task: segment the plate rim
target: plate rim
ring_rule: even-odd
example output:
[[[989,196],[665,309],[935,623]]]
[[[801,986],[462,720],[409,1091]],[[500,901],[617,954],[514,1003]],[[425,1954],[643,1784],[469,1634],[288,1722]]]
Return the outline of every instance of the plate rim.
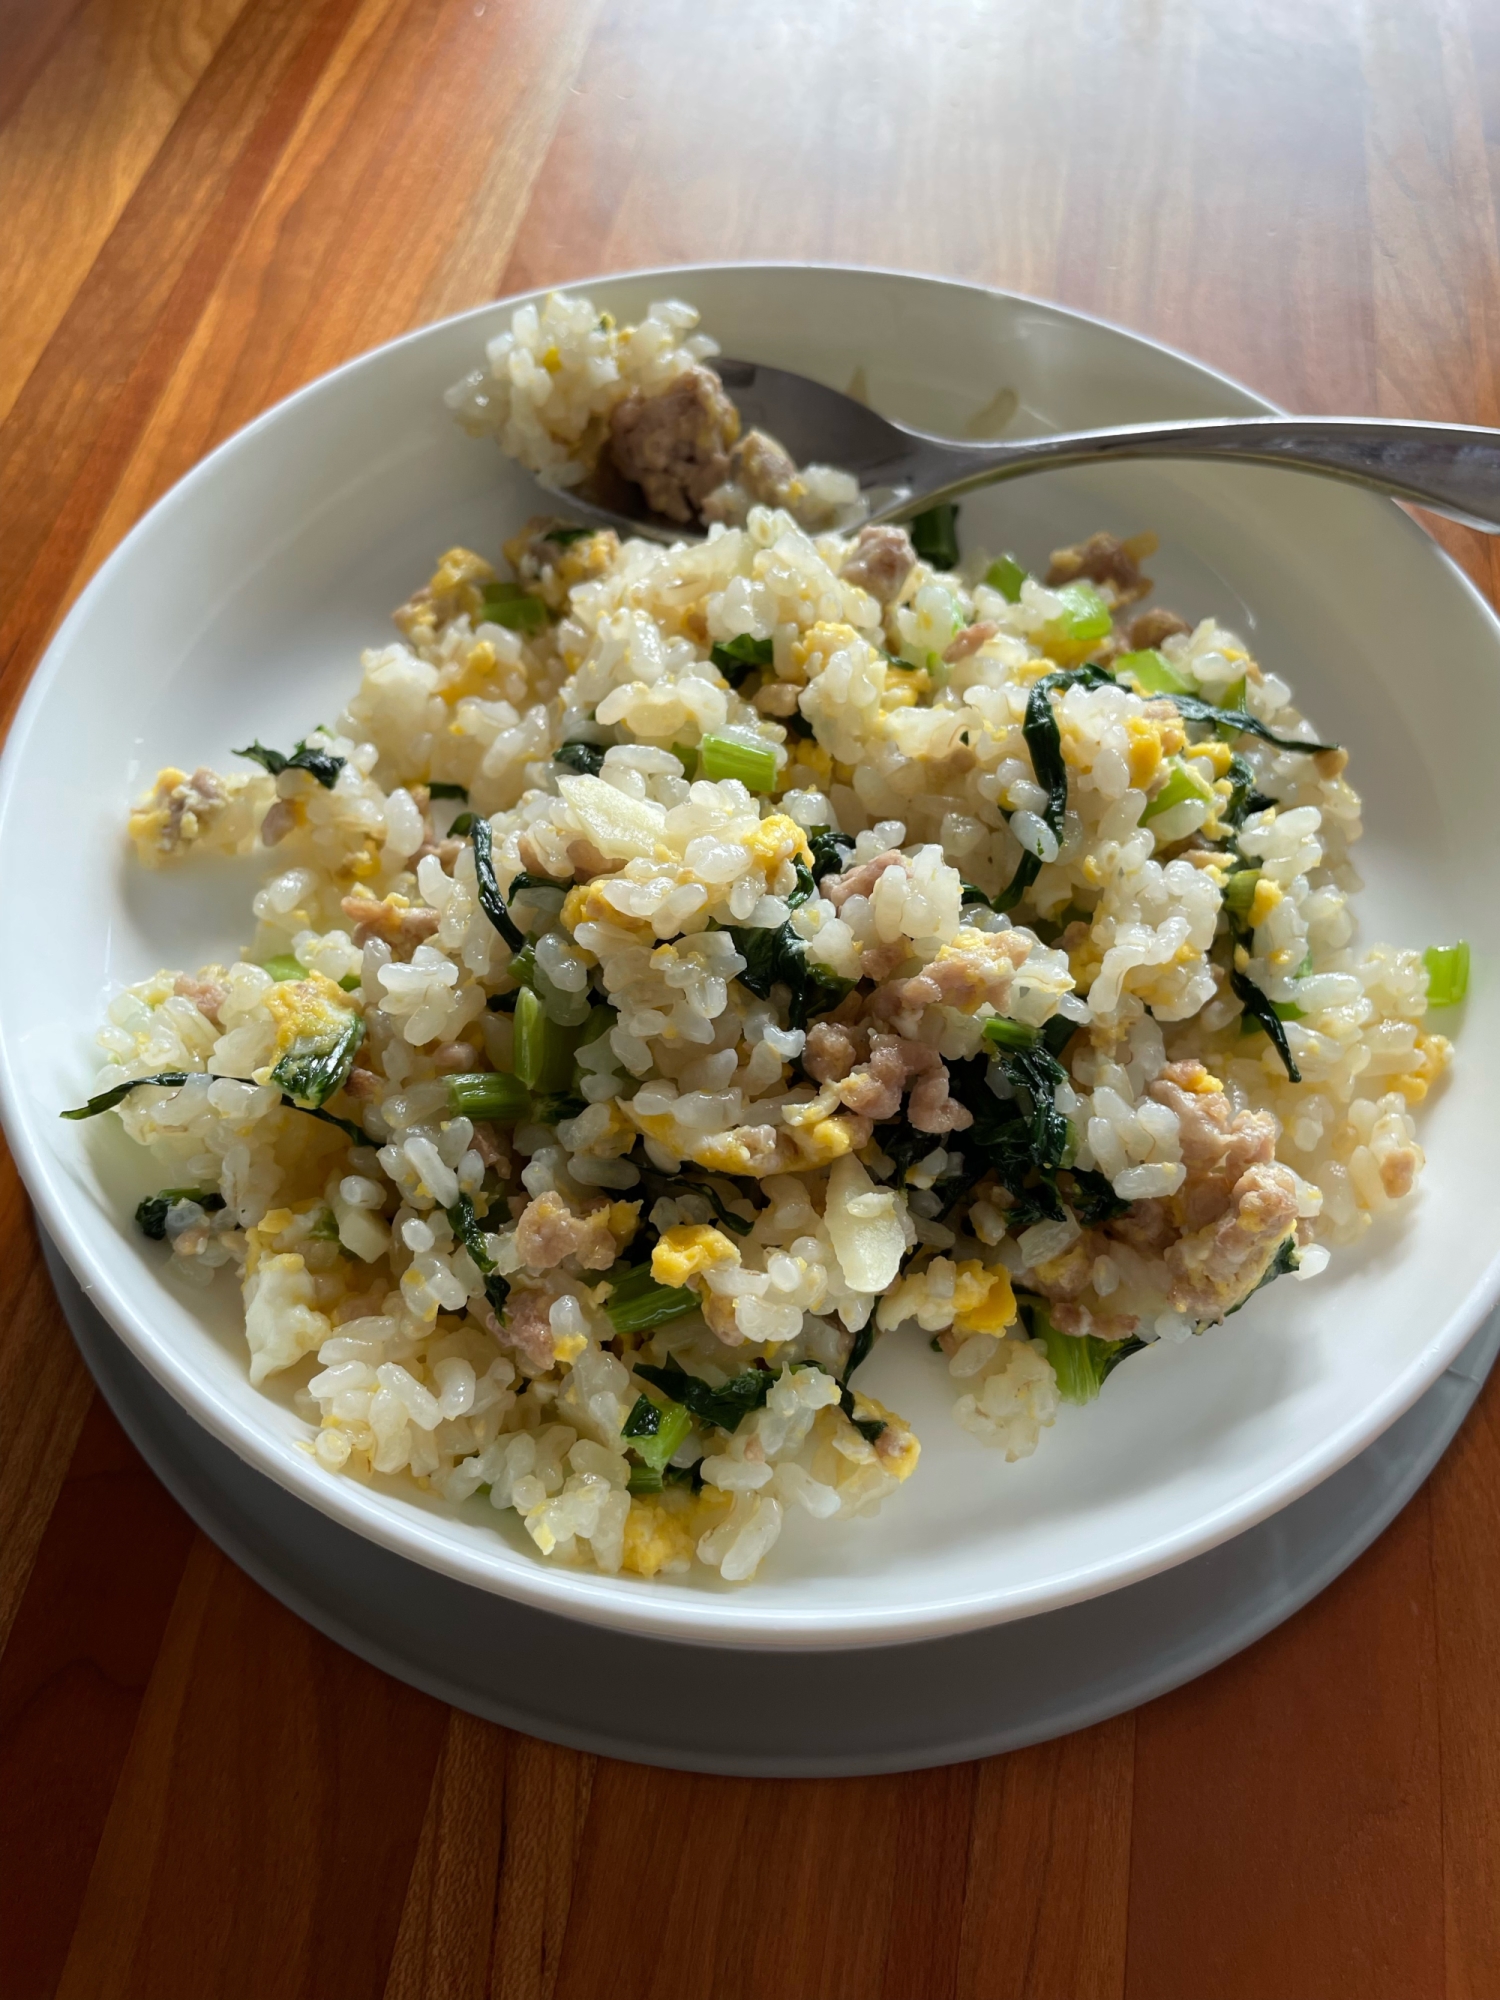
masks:
[[[119,1292],[87,1233],[70,1219],[67,1187],[33,1123],[15,1066],[0,992],[0,1115],[21,1179],[69,1268],[115,1332],[186,1411],[241,1458],[343,1525],[463,1582],[587,1623],[701,1644],[825,1650],[914,1642],[1035,1615],[1130,1585],[1205,1552],[1272,1516],[1338,1470],[1383,1433],[1435,1382],[1500,1299],[1500,1248],[1445,1322],[1377,1398],[1313,1450],[1188,1527],[1137,1545],[1129,1552],[1004,1591],[965,1591],[927,1602],[919,1613],[902,1606],[819,1612],[759,1609],[753,1594],[665,1595],[646,1581],[555,1569],[497,1546],[492,1556],[471,1552],[433,1527],[422,1510],[398,1504],[403,1496],[330,1477],[304,1452],[268,1431],[256,1431],[180,1358]],[[5,833],[27,743],[63,664],[65,644],[145,536],[185,505],[222,462],[270,425],[331,385],[438,331],[509,310],[557,291],[635,280],[689,281],[695,276],[735,273],[831,274],[975,294],[1099,331],[1169,360],[1272,414],[1277,406],[1234,378],[1178,349],[1101,317],[1003,287],[886,267],[797,260],[747,259],[602,272],[507,295],[407,330],[336,365],[262,410],[189,468],[134,524],[89,580],[50,636],[14,715],[0,760],[0,838]],[[1367,499],[1394,514],[1466,595],[1500,650],[1500,616],[1447,551],[1398,503]]]

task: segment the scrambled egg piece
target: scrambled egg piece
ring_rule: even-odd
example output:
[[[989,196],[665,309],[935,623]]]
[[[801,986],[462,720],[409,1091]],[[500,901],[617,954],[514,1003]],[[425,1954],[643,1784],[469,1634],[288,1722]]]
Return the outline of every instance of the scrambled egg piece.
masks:
[[[1431,1085],[1439,1078],[1451,1061],[1452,1045],[1449,1039],[1439,1034],[1419,1034],[1416,1041],[1418,1059],[1409,1072],[1390,1078],[1390,1088],[1401,1094],[1411,1103],[1423,1101]]]
[[[886,1427],[873,1442],[874,1455],[882,1471],[903,1483],[915,1468],[922,1449],[918,1438],[898,1415],[874,1399],[853,1390],[853,1420],[856,1424],[882,1422]]]
[[[802,829],[788,814],[777,813],[766,816],[746,838],[745,844],[752,858],[768,876],[773,875],[782,862],[797,857],[811,867],[812,853]]]
[[[1259,926],[1284,899],[1284,893],[1280,887],[1263,874],[1256,884],[1249,914],[1249,920],[1252,928]]]
[[[680,1287],[691,1277],[725,1262],[740,1263],[740,1250],[718,1229],[708,1225],[683,1224],[664,1231],[652,1252],[651,1271],[655,1282]]]
[[[733,1497],[706,1487],[696,1496],[682,1490],[649,1498],[633,1498],[625,1525],[622,1569],[646,1577],[651,1577],[669,1565],[685,1566],[691,1562],[698,1539],[728,1511]]]
[[[1009,1273],[1002,1267],[992,1271],[983,1266],[976,1258],[958,1263],[955,1277],[953,1329],[957,1332],[1000,1335],[1016,1320],[1017,1308]]]

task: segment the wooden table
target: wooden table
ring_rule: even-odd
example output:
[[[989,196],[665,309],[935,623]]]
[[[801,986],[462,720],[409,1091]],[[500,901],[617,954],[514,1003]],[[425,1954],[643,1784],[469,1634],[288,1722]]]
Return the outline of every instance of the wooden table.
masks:
[[[1293,408],[1500,421],[1500,14],[1491,0],[950,0],[830,0],[761,11],[712,0],[7,0],[0,4],[0,623],[7,716],[61,611],[123,532],[200,455],[279,396],[376,341],[500,293],[613,268],[733,256],[875,262],[989,281],[1090,310],[1198,354]],[[449,1711],[324,1642],[246,1580],[165,1497],[94,1395],[47,1287],[21,1188],[5,1167],[0,1316],[0,1900],[2,1995],[279,1996],[768,1996],[957,1996],[1491,2000],[1500,1990],[1500,1388],[1493,1384],[1435,1477],[1373,1551],[1307,1611],[1227,1667],[1136,1713],[1029,1753],[905,1778],[800,1784],[684,1778],[553,1749]],[[1493,544],[1446,529],[1442,537],[1487,589],[1500,582]]]

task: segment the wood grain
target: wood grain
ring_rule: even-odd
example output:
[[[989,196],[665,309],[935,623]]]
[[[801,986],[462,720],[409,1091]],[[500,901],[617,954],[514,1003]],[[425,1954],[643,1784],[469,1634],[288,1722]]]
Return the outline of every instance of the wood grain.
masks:
[[[1475,0],[1014,0],[1002,11],[959,0],[830,0],[796,13],[693,0],[0,0],[0,716],[8,716],[65,606],[142,510],[205,451],[289,389],[377,341],[510,289],[648,263],[784,256],[933,270],[1057,298],[1187,348],[1291,407],[1500,421],[1500,10]],[[592,1760],[452,1713],[337,1650],[270,1601],[195,1532],[96,1402],[50,1295],[18,1180],[0,1165],[0,1667],[0,1995],[558,2000],[616,1996],[886,2000],[1318,2000],[1493,2000],[1500,1987],[1500,1726],[1491,1687],[1500,1646],[1500,1387],[1488,1390],[1430,1486],[1370,1553],[1303,1615],[1221,1670],[1132,1716],[1010,1758],[896,1779],[797,1784],[707,1780]],[[1440,536],[1491,595],[1500,587],[1497,545],[1445,524]]]

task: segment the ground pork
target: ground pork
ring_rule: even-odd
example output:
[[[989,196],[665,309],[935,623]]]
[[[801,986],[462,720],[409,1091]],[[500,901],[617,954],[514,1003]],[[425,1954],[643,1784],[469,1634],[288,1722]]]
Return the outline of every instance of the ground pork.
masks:
[[[986,1000],[1001,1014],[1007,1011],[1013,976],[1029,953],[1034,939],[1015,929],[985,935],[982,947],[948,950],[912,977],[883,985],[869,999],[870,1017],[907,1035],[915,1035],[925,1007],[946,1004],[968,1014]]]
[[[906,856],[898,849],[892,848],[842,873],[825,875],[819,885],[820,893],[838,909],[853,895],[869,896],[880,877],[892,866],[906,867]]]
[[[934,1048],[901,1037],[877,1034],[871,1040],[869,1057],[833,1086],[841,1102],[851,1111],[877,1122],[894,1118],[900,1114],[903,1092],[910,1088],[908,1115],[911,1125],[920,1132],[938,1134],[966,1129],[973,1121],[969,1110],[949,1096],[949,1072]]]
[[[500,1171],[503,1175],[509,1172],[510,1156],[499,1128],[492,1121],[482,1120],[474,1122],[471,1144],[486,1169]]]
[[[808,1029],[801,1064],[809,1076],[819,1083],[838,1083],[848,1077],[856,1062],[867,1057],[869,1050],[868,1032],[859,1024],[845,1024],[821,1019]]]
[[[685,370],[664,391],[649,397],[635,391],[616,404],[610,414],[610,454],[619,473],[641,487],[650,508],[671,520],[687,523],[695,518],[704,499],[727,479],[730,471],[729,451],[738,433],[739,418],[716,376],[699,365]]]
[[[493,1314],[487,1314],[492,1329],[503,1343],[512,1348],[531,1372],[540,1373],[552,1368],[554,1360],[554,1342],[549,1316],[552,1294],[547,1292],[513,1289],[506,1302],[503,1321],[495,1323]],[[477,1303],[471,1301],[470,1310],[478,1315]]]
[[[1107,532],[1099,532],[1080,545],[1054,551],[1045,580],[1050,588],[1083,578],[1098,584],[1109,584],[1114,590],[1117,603],[1129,603],[1146,595],[1152,587],[1151,580],[1141,575],[1138,559],[1155,548],[1155,537],[1138,537],[1125,542]]]
[[[1142,611],[1132,622],[1129,629],[1130,646],[1137,651],[1158,648],[1166,638],[1188,632],[1190,628],[1186,621],[1162,606]]]
[[[227,988],[222,982],[203,980],[188,974],[179,974],[174,983],[174,994],[190,1000],[204,1017],[218,1025],[219,1011],[227,995]]]
[[[999,632],[1000,628],[996,621],[982,620],[966,626],[943,652],[944,663],[955,664],[972,655]]]
[[[393,899],[377,900],[361,890],[342,899],[341,909],[354,925],[353,943],[361,947],[376,936],[389,943],[396,958],[408,961],[417,946],[435,934],[441,921],[440,913],[427,907],[406,905]]]
[[[1173,1112],[1178,1119],[1182,1161],[1188,1173],[1178,1199],[1185,1231],[1197,1231],[1224,1214],[1238,1182],[1250,1167],[1271,1162],[1279,1129],[1278,1120],[1268,1111],[1244,1111],[1234,1115],[1222,1088],[1202,1089],[1208,1073],[1200,1062],[1171,1063],[1149,1087],[1149,1096]]]
[[[1298,1194],[1296,1178],[1289,1168],[1274,1162],[1252,1164],[1232,1188],[1228,1209],[1213,1223],[1181,1238],[1167,1249],[1165,1260],[1171,1279],[1170,1301],[1174,1309],[1197,1322],[1216,1322],[1243,1300],[1263,1276],[1278,1246],[1293,1231],[1297,1220]]]
[[[890,604],[898,598],[916,562],[916,555],[907,532],[902,528],[886,525],[867,525],[861,528],[841,571],[842,580],[867,591],[882,604]]]
[[[516,1250],[529,1269],[539,1272],[550,1269],[572,1256],[584,1270],[605,1270],[616,1261],[618,1246],[609,1226],[607,1201],[583,1215],[575,1214],[561,1194],[550,1190],[528,1203],[516,1227]]]

